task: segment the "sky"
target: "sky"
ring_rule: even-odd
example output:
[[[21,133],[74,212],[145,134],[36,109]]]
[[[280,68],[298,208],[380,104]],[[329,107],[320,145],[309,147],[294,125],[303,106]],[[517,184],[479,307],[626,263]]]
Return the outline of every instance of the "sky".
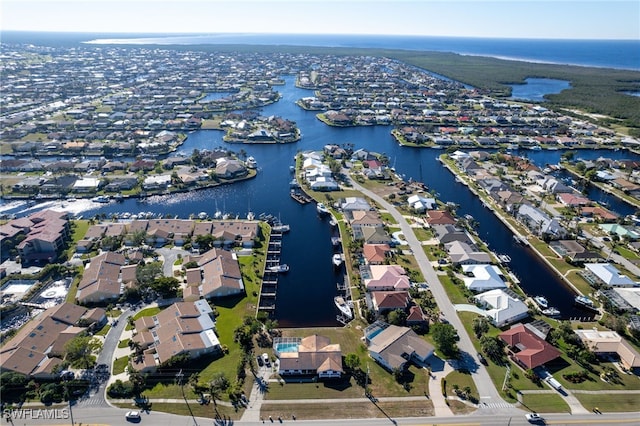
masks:
[[[140,0],[0,0],[0,30],[125,33],[278,33],[305,34],[381,34],[474,37],[576,39],[640,39],[640,0],[418,0]]]

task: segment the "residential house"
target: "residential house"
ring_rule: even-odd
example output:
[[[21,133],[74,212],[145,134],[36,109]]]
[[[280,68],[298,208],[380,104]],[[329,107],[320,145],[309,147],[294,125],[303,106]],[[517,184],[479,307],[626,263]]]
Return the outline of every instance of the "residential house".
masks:
[[[581,340],[585,347],[594,353],[599,356],[606,356],[617,355],[623,367],[630,370],[640,367],[640,353],[615,331],[600,331],[595,329],[591,330],[581,330],[579,329],[574,331]]]
[[[369,274],[369,278],[362,278],[367,291],[407,291],[411,286],[410,281],[404,269],[398,265],[368,265]]]
[[[390,311],[400,309],[404,311],[409,305],[410,301],[410,297],[408,291],[374,291],[369,293],[368,292],[371,302],[371,309],[378,315],[380,315]]]
[[[542,237],[546,237],[552,239],[557,239],[562,238],[567,234],[566,230],[562,227],[557,219],[551,218],[541,210],[528,204],[522,204],[519,208],[516,214],[517,220],[524,224],[531,231]]]
[[[500,339],[504,341],[508,348],[510,357],[519,365],[525,369],[532,369],[545,364],[557,358],[561,355],[560,351],[548,343],[531,330],[522,324],[518,324],[499,334]]]
[[[285,338],[287,339],[276,338],[273,345],[275,354],[278,359],[278,374],[282,376],[299,375],[309,375],[316,376],[320,379],[331,378],[340,378],[344,372],[342,365],[342,352],[339,344],[331,344],[329,337],[317,335],[312,335],[301,339]],[[284,345],[288,348],[282,352],[281,348]],[[295,350],[291,350],[292,345],[296,345]]]
[[[415,362],[422,364],[426,363],[428,358],[434,353],[434,347],[419,336],[410,328],[391,325],[381,322],[375,322],[364,331],[365,341],[368,348],[369,354],[373,359],[389,371],[404,370],[408,365],[408,363]]]
[[[599,282],[607,286],[618,287],[633,287],[638,285],[638,283],[634,281],[627,276],[620,273],[620,271],[613,265],[609,263],[587,263],[584,265],[586,270],[596,277]]]
[[[407,198],[407,203],[411,209],[419,213],[422,213],[428,210],[434,209],[437,205],[435,198],[429,198],[423,197],[419,195],[413,195]]]
[[[491,257],[488,253],[481,251],[473,244],[471,245],[467,243],[459,241],[455,241],[445,244],[445,248],[447,251],[453,265],[487,264],[491,262]]]
[[[478,303],[484,307],[486,316],[490,318],[493,324],[497,327],[502,327],[519,321],[528,317],[528,306],[511,291],[500,289],[495,289],[476,295],[475,298]]]
[[[50,210],[44,210],[33,214],[24,220],[15,223],[22,223],[26,224],[27,233],[26,238],[19,243],[17,247],[22,263],[26,265],[32,262],[45,262],[49,263],[55,260],[64,246],[65,242],[69,237],[69,225],[67,214],[63,212],[57,212]],[[9,222],[10,226],[14,221]]]
[[[465,276],[463,279],[466,287],[475,292],[482,292],[497,289],[503,289],[507,287],[502,277],[502,273],[498,267],[494,265],[484,264],[474,264],[470,265],[463,265],[462,269]]]
[[[391,254],[391,249],[388,244],[363,244],[363,257],[367,264],[374,265],[379,265],[384,263]]]
[[[428,210],[427,213],[427,223],[432,226],[437,225],[454,225],[456,222],[455,218],[451,214],[451,213],[445,210]]]

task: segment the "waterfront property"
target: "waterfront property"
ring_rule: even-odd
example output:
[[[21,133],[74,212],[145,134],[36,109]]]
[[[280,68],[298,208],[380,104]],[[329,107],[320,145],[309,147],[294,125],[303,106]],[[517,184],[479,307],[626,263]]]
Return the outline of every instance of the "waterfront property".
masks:
[[[501,289],[495,289],[476,295],[475,298],[477,302],[486,308],[485,313],[496,327],[502,327],[516,322],[528,317],[528,306],[512,292]]]
[[[503,289],[507,287],[502,277],[502,273],[498,267],[494,265],[484,264],[474,264],[470,265],[463,265],[462,268],[464,274],[463,281],[468,289],[475,292],[481,292],[496,289]]]
[[[204,299],[244,294],[245,288],[237,257],[235,253],[225,250],[214,248],[200,255],[189,255],[184,258],[185,265],[195,263],[196,267],[189,267],[186,271],[186,283],[188,296],[185,296],[185,300],[196,300],[200,298],[206,298]]]
[[[315,376],[322,379],[340,378],[344,372],[342,365],[342,352],[339,344],[332,344],[328,337],[317,335],[312,335],[302,338],[278,338],[274,339],[273,348],[275,354],[279,361],[278,366],[278,373],[282,376]]]
[[[609,263],[587,263],[585,266],[586,270],[601,283],[608,286],[617,287],[631,287],[639,285],[627,276],[623,274],[613,265]]]

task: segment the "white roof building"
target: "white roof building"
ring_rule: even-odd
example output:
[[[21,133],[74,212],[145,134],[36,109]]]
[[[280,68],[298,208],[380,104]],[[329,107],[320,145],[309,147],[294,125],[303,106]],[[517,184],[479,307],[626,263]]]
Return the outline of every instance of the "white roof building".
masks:
[[[465,284],[471,291],[480,292],[496,289],[506,288],[507,287],[501,276],[501,272],[497,266],[488,264],[480,264],[478,265],[463,265],[462,269],[465,276],[463,280]]]
[[[436,205],[436,200],[433,198],[426,198],[419,195],[411,195],[407,200],[408,205],[418,212],[425,212],[423,211],[434,209]]]
[[[502,327],[506,325],[514,323],[528,316],[528,307],[524,302],[517,298],[510,295],[502,289],[495,289],[480,294],[476,296],[476,300],[486,308],[485,314],[490,318],[496,327]]]
[[[628,287],[637,286],[638,284],[625,275],[621,274],[619,270],[616,267],[609,263],[589,263],[585,264],[585,268],[605,284],[610,286],[614,286]]]
[[[90,177],[82,177],[84,178],[77,179],[73,185],[74,190],[82,191],[83,190],[97,189],[100,185],[100,181],[98,178]]]

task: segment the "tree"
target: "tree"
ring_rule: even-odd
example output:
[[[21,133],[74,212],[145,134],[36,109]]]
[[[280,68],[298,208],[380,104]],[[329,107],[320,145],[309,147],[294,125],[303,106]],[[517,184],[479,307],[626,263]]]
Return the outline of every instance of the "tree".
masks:
[[[162,275],[162,264],[159,262],[152,262],[145,265],[139,264],[136,270],[136,278],[140,285],[144,287],[150,287],[156,278]]]
[[[213,246],[215,239],[214,235],[208,234],[204,234],[196,236],[195,241],[201,251],[207,251],[214,247]]]
[[[345,360],[345,365],[349,370],[354,371],[360,368],[361,362],[359,356],[355,353],[350,353],[346,355]]]
[[[95,363],[95,357],[93,353],[99,350],[102,346],[99,340],[87,335],[82,334],[68,341],[64,346],[65,360],[69,362],[72,367],[76,368],[85,369],[92,368]]]
[[[178,279],[174,277],[166,277],[162,276],[155,279],[151,285],[151,288],[164,298],[175,297],[176,293],[180,286],[180,283]]]
[[[502,364],[504,357],[503,344],[501,340],[497,337],[485,336],[480,339],[481,349],[489,358],[498,364]]]
[[[435,342],[439,351],[444,355],[448,357],[455,356],[458,354],[458,349],[456,341],[457,341],[458,337],[456,329],[450,324],[436,323],[431,328],[433,335],[434,342]]]
[[[131,241],[133,242],[134,246],[139,246],[146,240],[147,234],[145,230],[138,230],[133,233],[131,237]]]
[[[388,316],[388,322],[393,325],[400,326],[404,326],[406,322],[407,316],[406,312],[404,310],[400,309],[396,309],[396,310],[391,311]]]
[[[477,338],[478,338],[489,331],[489,326],[490,326],[489,322],[487,318],[483,316],[479,316],[474,319],[472,324],[473,330]]]

